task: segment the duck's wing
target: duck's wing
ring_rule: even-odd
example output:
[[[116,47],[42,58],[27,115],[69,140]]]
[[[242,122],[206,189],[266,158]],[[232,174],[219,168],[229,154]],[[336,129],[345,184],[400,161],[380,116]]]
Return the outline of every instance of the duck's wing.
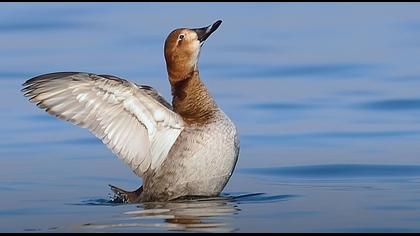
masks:
[[[184,123],[181,116],[172,111],[171,107],[156,90],[148,86],[139,86],[124,79],[108,75],[99,75],[81,72],[58,72],[38,76],[26,81],[22,90],[28,98],[32,102],[49,113],[59,118],[88,129],[101,140],[140,177],[149,169],[157,169],[165,159],[170,149],[184,127]]]
[[[172,110],[172,108],[171,104],[168,103],[153,87],[146,85],[140,85],[136,84],[140,89],[144,91],[149,95],[151,96],[156,100],[169,109]],[[118,80],[121,79],[117,77],[112,75],[102,75],[101,73],[100,77],[102,77],[110,79]]]

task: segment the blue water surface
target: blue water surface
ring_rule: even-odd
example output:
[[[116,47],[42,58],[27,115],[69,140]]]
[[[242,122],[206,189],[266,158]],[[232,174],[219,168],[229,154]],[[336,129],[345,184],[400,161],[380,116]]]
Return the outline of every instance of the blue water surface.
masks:
[[[0,3],[0,162],[0,232],[420,232],[420,4],[413,3],[86,3]],[[27,101],[20,90],[27,79],[45,73],[60,71],[80,71],[113,75],[154,87],[170,102],[171,96],[163,54],[163,42],[174,28],[207,26],[219,19],[223,20],[221,27],[205,42],[200,57],[200,75],[220,106],[234,121],[240,134],[241,146],[239,161],[231,179],[220,197],[183,200],[165,203],[123,204],[114,201],[108,184],[134,190],[141,185],[141,180],[104,145],[86,130],[56,119]]]

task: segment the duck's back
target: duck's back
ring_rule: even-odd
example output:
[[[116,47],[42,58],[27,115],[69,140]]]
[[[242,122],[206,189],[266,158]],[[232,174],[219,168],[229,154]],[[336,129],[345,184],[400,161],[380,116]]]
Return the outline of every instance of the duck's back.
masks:
[[[219,110],[209,123],[199,125],[195,124],[186,126],[175,142],[168,155],[164,163],[155,172],[150,172],[145,176],[143,185],[145,190],[142,194],[142,200],[147,202],[147,199],[166,199],[168,200],[187,195],[192,196],[213,196],[217,195],[222,191],[229,179],[233,171],[236,164],[239,152],[239,140],[235,126],[223,111]]]

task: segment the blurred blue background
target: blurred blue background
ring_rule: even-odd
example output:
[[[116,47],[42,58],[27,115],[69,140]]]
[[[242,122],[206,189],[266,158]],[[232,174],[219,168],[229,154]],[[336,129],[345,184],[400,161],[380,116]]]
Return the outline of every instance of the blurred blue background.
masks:
[[[416,3],[76,3],[0,3],[0,127],[0,231],[87,231],[81,225],[93,220],[115,222],[114,215],[134,207],[125,205],[111,208],[104,206],[93,209],[84,202],[107,198],[107,183],[130,189],[136,189],[142,182],[97,139],[87,131],[54,118],[27,101],[20,90],[27,79],[45,73],[60,71],[81,71],[113,75],[154,87],[170,102],[171,96],[163,54],[163,42],[172,29],[183,27],[204,27],[221,18],[223,24],[206,42],[202,49],[199,66],[201,76],[218,103],[236,124],[240,134],[241,150],[237,168],[224,193],[230,195],[262,193],[266,195],[241,202],[228,202],[242,210],[221,219],[229,222],[229,231],[367,231],[371,232],[418,231],[420,201],[417,183],[420,176],[420,94],[420,5]],[[106,227],[99,230],[167,231],[168,221],[162,227]]]

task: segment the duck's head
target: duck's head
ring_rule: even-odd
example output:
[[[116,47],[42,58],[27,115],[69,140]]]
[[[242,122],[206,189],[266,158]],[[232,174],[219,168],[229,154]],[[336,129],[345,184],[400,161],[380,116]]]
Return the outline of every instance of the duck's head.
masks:
[[[164,53],[169,77],[171,82],[176,82],[183,79],[198,68],[198,61],[201,47],[205,41],[220,25],[223,21],[219,20],[214,23],[206,27],[193,29],[185,28],[176,29],[169,34],[165,42]]]

